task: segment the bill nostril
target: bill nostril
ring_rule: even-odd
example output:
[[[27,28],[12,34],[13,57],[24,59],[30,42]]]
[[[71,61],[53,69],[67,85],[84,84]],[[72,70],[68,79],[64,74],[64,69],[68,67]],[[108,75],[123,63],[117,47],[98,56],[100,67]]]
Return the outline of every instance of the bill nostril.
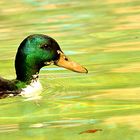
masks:
[[[68,59],[64,54],[63,59],[67,61],[68,61]]]
[[[68,58],[65,57],[65,60],[68,61]]]

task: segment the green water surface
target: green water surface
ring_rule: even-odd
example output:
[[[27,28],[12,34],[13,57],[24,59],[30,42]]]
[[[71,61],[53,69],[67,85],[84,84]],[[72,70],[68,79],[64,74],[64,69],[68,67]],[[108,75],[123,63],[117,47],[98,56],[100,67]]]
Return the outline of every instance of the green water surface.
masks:
[[[90,72],[87,74],[78,74],[55,66],[45,67],[40,71],[40,80],[44,89],[42,95],[42,99],[27,101],[22,97],[7,98],[0,100],[0,140],[140,140],[140,51],[140,0],[134,0],[60,0],[15,0],[11,1],[5,0],[0,0],[0,75],[8,79],[15,79],[14,60],[16,51],[21,41],[28,35],[36,33],[42,33],[51,36],[57,40],[63,50],[70,58],[86,67]],[[103,129],[95,133],[88,133],[78,134],[81,132],[93,129]]]

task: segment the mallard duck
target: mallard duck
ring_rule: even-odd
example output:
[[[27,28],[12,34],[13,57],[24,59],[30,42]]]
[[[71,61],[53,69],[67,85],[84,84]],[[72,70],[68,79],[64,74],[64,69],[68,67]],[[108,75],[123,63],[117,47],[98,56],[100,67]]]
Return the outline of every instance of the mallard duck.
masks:
[[[42,89],[42,87],[40,83],[38,78],[39,72],[42,67],[47,66],[53,64],[76,72],[83,73],[88,73],[87,69],[72,61],[65,55],[61,49],[56,41],[52,38],[46,35],[40,34],[35,34],[27,37],[22,41],[17,51],[16,58],[15,56],[15,61],[16,79],[12,80],[8,80],[0,77],[0,98],[3,98],[8,96],[12,96],[21,95],[26,97],[30,96],[35,93],[40,93]]]

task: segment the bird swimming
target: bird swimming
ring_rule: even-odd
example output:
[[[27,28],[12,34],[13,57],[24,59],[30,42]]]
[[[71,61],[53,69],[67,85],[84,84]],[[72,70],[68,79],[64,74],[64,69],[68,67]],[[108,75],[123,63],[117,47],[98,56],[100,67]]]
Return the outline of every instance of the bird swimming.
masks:
[[[88,73],[87,69],[71,60],[64,54],[59,45],[54,39],[49,36],[42,34],[32,34],[34,35],[30,35],[23,40],[18,48],[15,59],[15,61],[16,79],[12,80],[8,80],[1,77],[0,78],[0,98],[3,98],[11,96],[21,95],[26,97],[31,96],[31,94],[37,92],[35,93],[41,92],[42,88],[38,78],[39,76],[39,72],[42,67],[51,65],[51,64],[71,70],[75,72],[84,73]]]

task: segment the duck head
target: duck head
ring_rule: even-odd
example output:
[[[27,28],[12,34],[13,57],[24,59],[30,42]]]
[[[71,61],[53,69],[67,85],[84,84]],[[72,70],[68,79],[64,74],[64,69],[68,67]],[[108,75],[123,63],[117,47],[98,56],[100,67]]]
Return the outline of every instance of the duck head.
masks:
[[[36,35],[31,35],[24,39],[21,43],[18,49],[16,56],[15,63],[15,67],[17,76],[17,80],[19,80],[25,82],[29,82],[32,80],[32,76],[38,73],[39,73],[39,71],[42,67],[47,66],[51,64],[57,65],[58,66],[63,67],[70,70],[81,73],[86,73],[88,72],[87,69],[72,61],[65,55],[61,49],[56,41],[52,38],[48,36],[40,34],[34,34]]]

